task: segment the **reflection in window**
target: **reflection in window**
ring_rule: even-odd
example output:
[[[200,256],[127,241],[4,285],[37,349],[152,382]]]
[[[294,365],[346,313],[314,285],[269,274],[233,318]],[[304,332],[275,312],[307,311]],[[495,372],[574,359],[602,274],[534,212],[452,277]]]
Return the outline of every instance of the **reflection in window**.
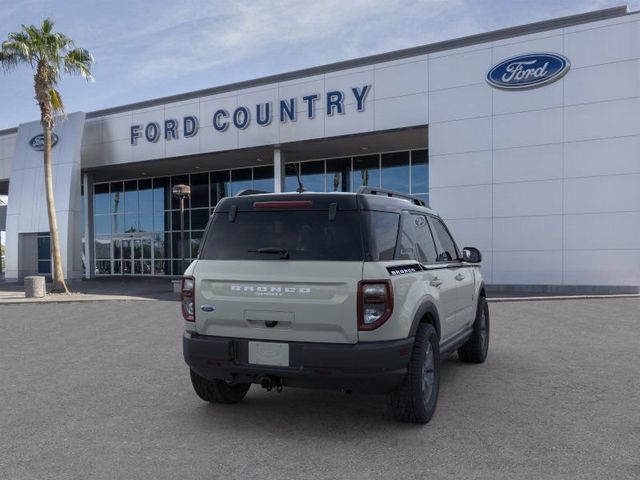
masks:
[[[103,184],[94,184],[94,214],[106,214],[110,213],[110,203],[109,186],[108,182]]]
[[[215,206],[221,199],[229,195],[230,191],[230,180],[229,171],[222,171],[220,172],[211,172],[211,206]]]
[[[123,197],[123,182],[111,182],[111,211],[114,213],[119,213],[124,212]]]
[[[161,178],[153,178],[153,208],[156,212],[165,210],[170,208],[170,204],[171,196],[169,189],[169,179],[170,178],[166,177]]]
[[[245,169],[231,170],[231,194],[232,196],[243,190],[252,188],[252,168],[247,168]]]
[[[300,167],[300,163],[290,163],[285,165],[285,192],[295,192],[299,186],[298,182],[297,177]]]
[[[137,180],[131,181],[124,181],[124,211],[129,212],[138,212],[139,208],[138,194],[137,185]]]
[[[326,191],[333,192],[346,192],[350,191],[350,182],[351,158],[343,158],[341,159],[332,159],[326,161]]]
[[[209,207],[209,174],[207,173],[191,174],[191,208]]]
[[[401,192],[409,193],[409,152],[399,152],[382,154],[381,158],[382,170],[382,188],[388,189]]]
[[[416,150],[411,152],[411,192],[416,193],[429,193],[429,179],[428,156],[428,150]]]
[[[268,192],[273,192],[274,189],[273,166],[265,166],[263,167],[258,167],[253,169],[253,189]]]
[[[354,157],[353,160],[353,188],[355,192],[362,186],[367,186],[380,187],[379,155],[366,155],[368,156]]]
[[[304,186],[308,191],[321,192],[325,191],[324,179],[325,175],[325,161],[314,161],[312,162],[305,162],[300,164],[301,172],[301,179]]]

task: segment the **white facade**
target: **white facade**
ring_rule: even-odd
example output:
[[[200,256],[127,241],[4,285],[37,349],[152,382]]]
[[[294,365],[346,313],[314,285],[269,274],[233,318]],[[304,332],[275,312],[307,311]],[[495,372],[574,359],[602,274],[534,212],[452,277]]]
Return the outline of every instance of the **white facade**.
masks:
[[[424,53],[390,55],[344,69],[315,69],[312,75],[293,73],[275,81],[257,81],[250,88],[226,89],[165,103],[150,102],[152,106],[89,114],[85,123],[81,154],[82,169],[92,171],[129,164],[140,170],[152,171],[158,160],[256,148],[281,149],[284,153],[298,142],[364,135],[415,127],[428,127],[428,131],[430,203],[446,220],[461,245],[478,247],[483,253],[483,274],[490,285],[515,285],[615,287],[637,288],[640,284],[640,14],[619,12],[600,21],[578,16],[553,29],[553,21],[532,26],[529,33],[515,37],[513,31],[495,39],[454,48],[424,47]],[[533,52],[551,52],[566,56],[572,65],[567,74],[551,84],[526,90],[506,91],[492,87],[486,80],[488,70],[505,58]],[[179,124],[186,115],[199,118],[199,130],[195,136],[185,139],[180,125],[177,139],[161,137],[155,143],[145,140],[144,127],[154,121],[162,128],[166,120],[177,119]],[[16,133],[8,132],[0,137],[0,181],[9,179],[9,206],[14,205],[14,167],[24,149],[15,148]],[[214,129],[214,113],[223,108],[231,114],[241,105],[249,108],[252,119],[244,130],[231,125],[224,131]],[[328,114],[326,100],[328,92],[343,92],[344,113]],[[297,120],[283,121],[278,107],[280,100],[296,99]],[[267,126],[257,125],[255,105],[268,103],[273,107],[273,117]],[[319,94],[311,119],[304,96]],[[354,89],[370,88],[359,109]],[[132,129],[139,124],[141,136],[132,145]],[[213,161],[206,168],[216,169]]]

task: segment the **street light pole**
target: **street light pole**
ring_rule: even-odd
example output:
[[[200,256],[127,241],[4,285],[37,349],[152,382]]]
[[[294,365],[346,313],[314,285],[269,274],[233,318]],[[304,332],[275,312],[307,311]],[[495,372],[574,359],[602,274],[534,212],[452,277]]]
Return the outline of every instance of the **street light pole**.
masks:
[[[184,222],[184,205],[185,199],[189,198],[191,191],[189,185],[180,184],[174,186],[172,189],[173,196],[180,200],[180,240],[181,262],[181,269],[183,273],[186,269],[185,262],[185,255]]]

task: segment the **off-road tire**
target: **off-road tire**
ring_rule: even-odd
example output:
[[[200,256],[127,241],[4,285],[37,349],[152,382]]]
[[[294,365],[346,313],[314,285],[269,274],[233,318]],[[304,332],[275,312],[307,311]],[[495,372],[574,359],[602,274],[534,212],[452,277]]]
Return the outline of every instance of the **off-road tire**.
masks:
[[[476,316],[473,326],[473,332],[469,340],[458,349],[458,355],[461,361],[469,363],[483,363],[486,359],[488,352],[490,327],[488,303],[485,297],[481,296],[479,298]]]
[[[196,393],[202,400],[213,403],[231,404],[240,402],[245,396],[252,384],[246,383],[231,384],[219,379],[210,380],[203,378],[192,370],[190,371],[191,382]]]
[[[435,412],[438,397],[440,377],[440,357],[438,336],[431,324],[421,323],[416,333],[414,345],[404,381],[397,389],[387,394],[387,403],[390,411],[396,420],[412,423],[427,424]],[[426,387],[425,380],[430,367],[431,388]],[[431,355],[431,362],[426,356]]]

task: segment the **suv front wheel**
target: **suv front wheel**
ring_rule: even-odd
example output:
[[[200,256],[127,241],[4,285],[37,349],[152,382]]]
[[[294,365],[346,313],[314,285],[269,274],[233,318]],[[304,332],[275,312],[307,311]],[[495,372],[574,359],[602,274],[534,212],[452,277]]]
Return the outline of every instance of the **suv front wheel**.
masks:
[[[195,391],[200,398],[205,401],[215,403],[231,404],[240,402],[245,396],[252,384],[246,383],[231,383],[217,379],[209,380],[199,375],[190,369],[191,382]]]
[[[439,390],[440,374],[440,362],[439,341],[435,329],[429,324],[421,323],[418,328],[406,378],[398,388],[387,395],[387,402],[391,412],[396,419],[405,422],[425,424],[429,422],[435,412]]]

